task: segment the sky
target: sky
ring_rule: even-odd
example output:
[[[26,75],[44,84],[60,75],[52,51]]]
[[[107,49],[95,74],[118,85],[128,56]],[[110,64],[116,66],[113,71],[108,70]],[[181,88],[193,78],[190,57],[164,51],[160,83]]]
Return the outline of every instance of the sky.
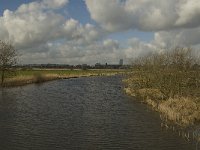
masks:
[[[96,63],[103,63],[116,64],[123,58],[125,63],[129,63],[135,59],[149,53],[162,51],[171,49],[176,46],[200,48],[200,0],[0,0],[0,40],[11,42],[20,54],[19,59],[20,64],[46,63],[67,64],[88,64],[92,65]]]

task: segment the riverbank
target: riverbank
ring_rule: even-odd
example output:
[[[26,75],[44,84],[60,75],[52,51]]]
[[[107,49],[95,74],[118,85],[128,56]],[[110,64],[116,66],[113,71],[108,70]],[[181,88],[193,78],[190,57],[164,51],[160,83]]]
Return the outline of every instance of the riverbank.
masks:
[[[145,103],[152,107],[152,109],[159,112],[162,120],[168,124],[177,125],[180,127],[185,128],[200,124],[200,70],[194,66],[198,66],[198,59],[192,54],[192,50],[188,48],[177,48],[168,52],[160,54],[154,54],[141,58],[135,62],[133,66],[133,70],[124,81],[126,85],[125,92],[130,95],[136,97]]]
[[[110,69],[100,70],[65,70],[61,69],[55,70],[42,69],[38,70],[18,70],[11,76],[5,79],[3,86],[6,87],[20,86],[28,84],[36,83],[40,83],[49,81],[53,80],[62,79],[77,78],[81,77],[98,76],[109,76],[114,75],[125,72],[125,70],[114,70]]]
[[[136,97],[144,103],[145,103],[150,106],[153,110],[159,112],[161,117],[162,121],[168,124],[177,125],[180,127],[186,128],[193,125],[198,124],[200,123],[200,97],[184,96],[177,95],[173,97],[168,97],[162,93],[160,89],[147,87],[139,88],[135,88],[138,84],[142,84],[145,80],[139,77],[135,74],[130,76],[126,79],[125,78],[124,82],[126,86],[124,90],[127,94],[131,96]],[[195,91],[198,92],[200,91]]]

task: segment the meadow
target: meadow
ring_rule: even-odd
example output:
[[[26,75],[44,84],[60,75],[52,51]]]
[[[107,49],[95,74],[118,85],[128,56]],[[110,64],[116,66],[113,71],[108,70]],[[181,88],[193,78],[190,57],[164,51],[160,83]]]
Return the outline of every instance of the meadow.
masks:
[[[19,86],[32,83],[39,83],[52,80],[61,79],[76,78],[80,77],[99,76],[106,75],[108,76],[113,75],[124,72],[124,70],[110,69],[83,70],[74,70],[56,69],[18,69],[10,73],[10,72],[6,74],[6,77],[4,82],[2,86],[6,87],[13,86]]]

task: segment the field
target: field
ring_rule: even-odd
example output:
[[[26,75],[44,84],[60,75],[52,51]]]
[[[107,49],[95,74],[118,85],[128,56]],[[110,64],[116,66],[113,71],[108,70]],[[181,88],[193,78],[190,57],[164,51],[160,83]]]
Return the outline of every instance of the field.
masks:
[[[112,69],[98,70],[73,70],[55,69],[37,69],[23,70],[19,69],[11,73],[7,74],[3,85],[4,87],[13,86],[18,86],[33,83],[39,83],[47,81],[59,79],[76,78],[81,77],[96,76],[109,75],[113,75],[124,72],[124,70],[116,70]]]

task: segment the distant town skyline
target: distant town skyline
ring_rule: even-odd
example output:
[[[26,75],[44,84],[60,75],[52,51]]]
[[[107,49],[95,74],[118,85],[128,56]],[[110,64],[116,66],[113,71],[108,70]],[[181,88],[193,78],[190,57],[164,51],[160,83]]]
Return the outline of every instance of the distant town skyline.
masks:
[[[0,40],[9,41],[14,45],[19,52],[20,56],[19,61],[20,64],[46,64],[50,63],[55,64],[87,64],[91,65],[98,62],[102,64],[106,62],[110,64],[118,64],[120,59],[123,59],[123,63],[127,64],[136,58],[149,53],[157,52],[177,46],[185,46],[200,49],[200,1],[196,0],[175,0],[162,1],[149,0],[145,1],[137,0],[22,0],[18,1],[8,0],[0,0]]]

